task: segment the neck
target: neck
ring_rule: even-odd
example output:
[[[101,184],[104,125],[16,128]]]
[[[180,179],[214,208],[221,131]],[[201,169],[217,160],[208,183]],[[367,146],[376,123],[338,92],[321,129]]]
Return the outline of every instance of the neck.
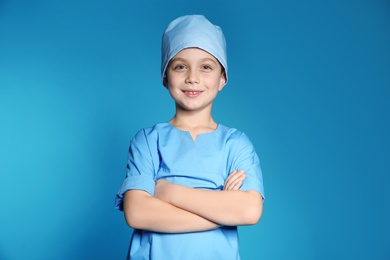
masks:
[[[171,124],[180,129],[189,131],[199,129],[201,132],[206,131],[212,131],[216,129],[217,128],[217,124],[213,119],[211,113],[211,111],[195,111],[197,112],[178,110],[177,108],[175,116],[170,120]]]

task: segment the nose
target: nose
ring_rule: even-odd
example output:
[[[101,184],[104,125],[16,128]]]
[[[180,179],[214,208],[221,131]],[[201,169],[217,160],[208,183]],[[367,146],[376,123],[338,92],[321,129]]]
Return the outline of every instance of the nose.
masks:
[[[198,83],[199,83],[199,79],[198,74],[195,70],[191,69],[189,69],[186,77],[185,83],[191,84]]]

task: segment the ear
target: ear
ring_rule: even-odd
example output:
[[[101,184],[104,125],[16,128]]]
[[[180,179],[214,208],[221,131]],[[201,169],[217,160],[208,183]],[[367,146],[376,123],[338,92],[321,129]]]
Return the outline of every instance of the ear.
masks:
[[[225,85],[226,83],[226,77],[225,72],[222,72],[220,78],[219,91],[221,91]]]
[[[163,84],[167,89],[168,84],[168,80],[166,74],[163,79]]]

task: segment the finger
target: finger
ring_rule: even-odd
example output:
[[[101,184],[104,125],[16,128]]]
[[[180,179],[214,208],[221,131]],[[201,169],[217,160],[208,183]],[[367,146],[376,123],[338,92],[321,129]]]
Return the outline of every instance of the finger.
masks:
[[[235,169],[233,172],[229,174],[225,181],[224,180],[223,190],[226,190],[228,187],[230,182],[233,177],[237,172]]]
[[[230,189],[236,189],[240,188],[246,176],[244,175],[243,174],[241,178],[235,180],[235,182],[230,185]]]
[[[233,171],[228,177],[225,181],[225,185],[229,185],[230,183],[234,183],[237,179],[241,179],[244,173],[244,171],[242,170],[238,171]]]
[[[233,183],[229,183],[231,184],[227,185],[225,190],[238,190],[242,185],[242,180],[237,180]]]
[[[231,174],[227,179],[224,184],[225,191],[226,190],[231,189],[235,184],[237,181],[241,180],[243,176],[242,177],[242,173],[238,172],[234,172],[236,173]]]
[[[238,181],[233,185],[235,186],[232,186],[231,190],[239,190],[239,189],[242,185],[243,182],[244,181],[240,180]]]
[[[225,181],[225,183],[226,183],[237,178],[241,175],[242,175],[243,171],[242,170],[240,171],[235,171],[237,170],[233,171],[232,174],[231,172]]]
[[[242,173],[232,178],[231,178],[225,182],[224,189],[225,190],[237,189],[236,186],[240,186],[239,187],[242,185],[242,181],[246,178],[246,175],[243,173]]]

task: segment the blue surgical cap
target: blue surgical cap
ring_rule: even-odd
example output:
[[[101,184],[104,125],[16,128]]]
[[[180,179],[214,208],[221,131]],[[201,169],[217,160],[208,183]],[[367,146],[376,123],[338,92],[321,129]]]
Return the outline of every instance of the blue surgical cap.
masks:
[[[213,55],[221,64],[224,68],[226,76],[226,83],[227,81],[227,74],[228,68],[227,64],[226,43],[223,33],[220,27],[213,24],[202,15],[185,15],[187,16],[182,16],[172,21],[165,30],[162,39],[162,48],[161,71],[162,78],[164,81],[165,72],[169,62],[177,53],[186,48],[190,48],[192,47],[199,48]]]

